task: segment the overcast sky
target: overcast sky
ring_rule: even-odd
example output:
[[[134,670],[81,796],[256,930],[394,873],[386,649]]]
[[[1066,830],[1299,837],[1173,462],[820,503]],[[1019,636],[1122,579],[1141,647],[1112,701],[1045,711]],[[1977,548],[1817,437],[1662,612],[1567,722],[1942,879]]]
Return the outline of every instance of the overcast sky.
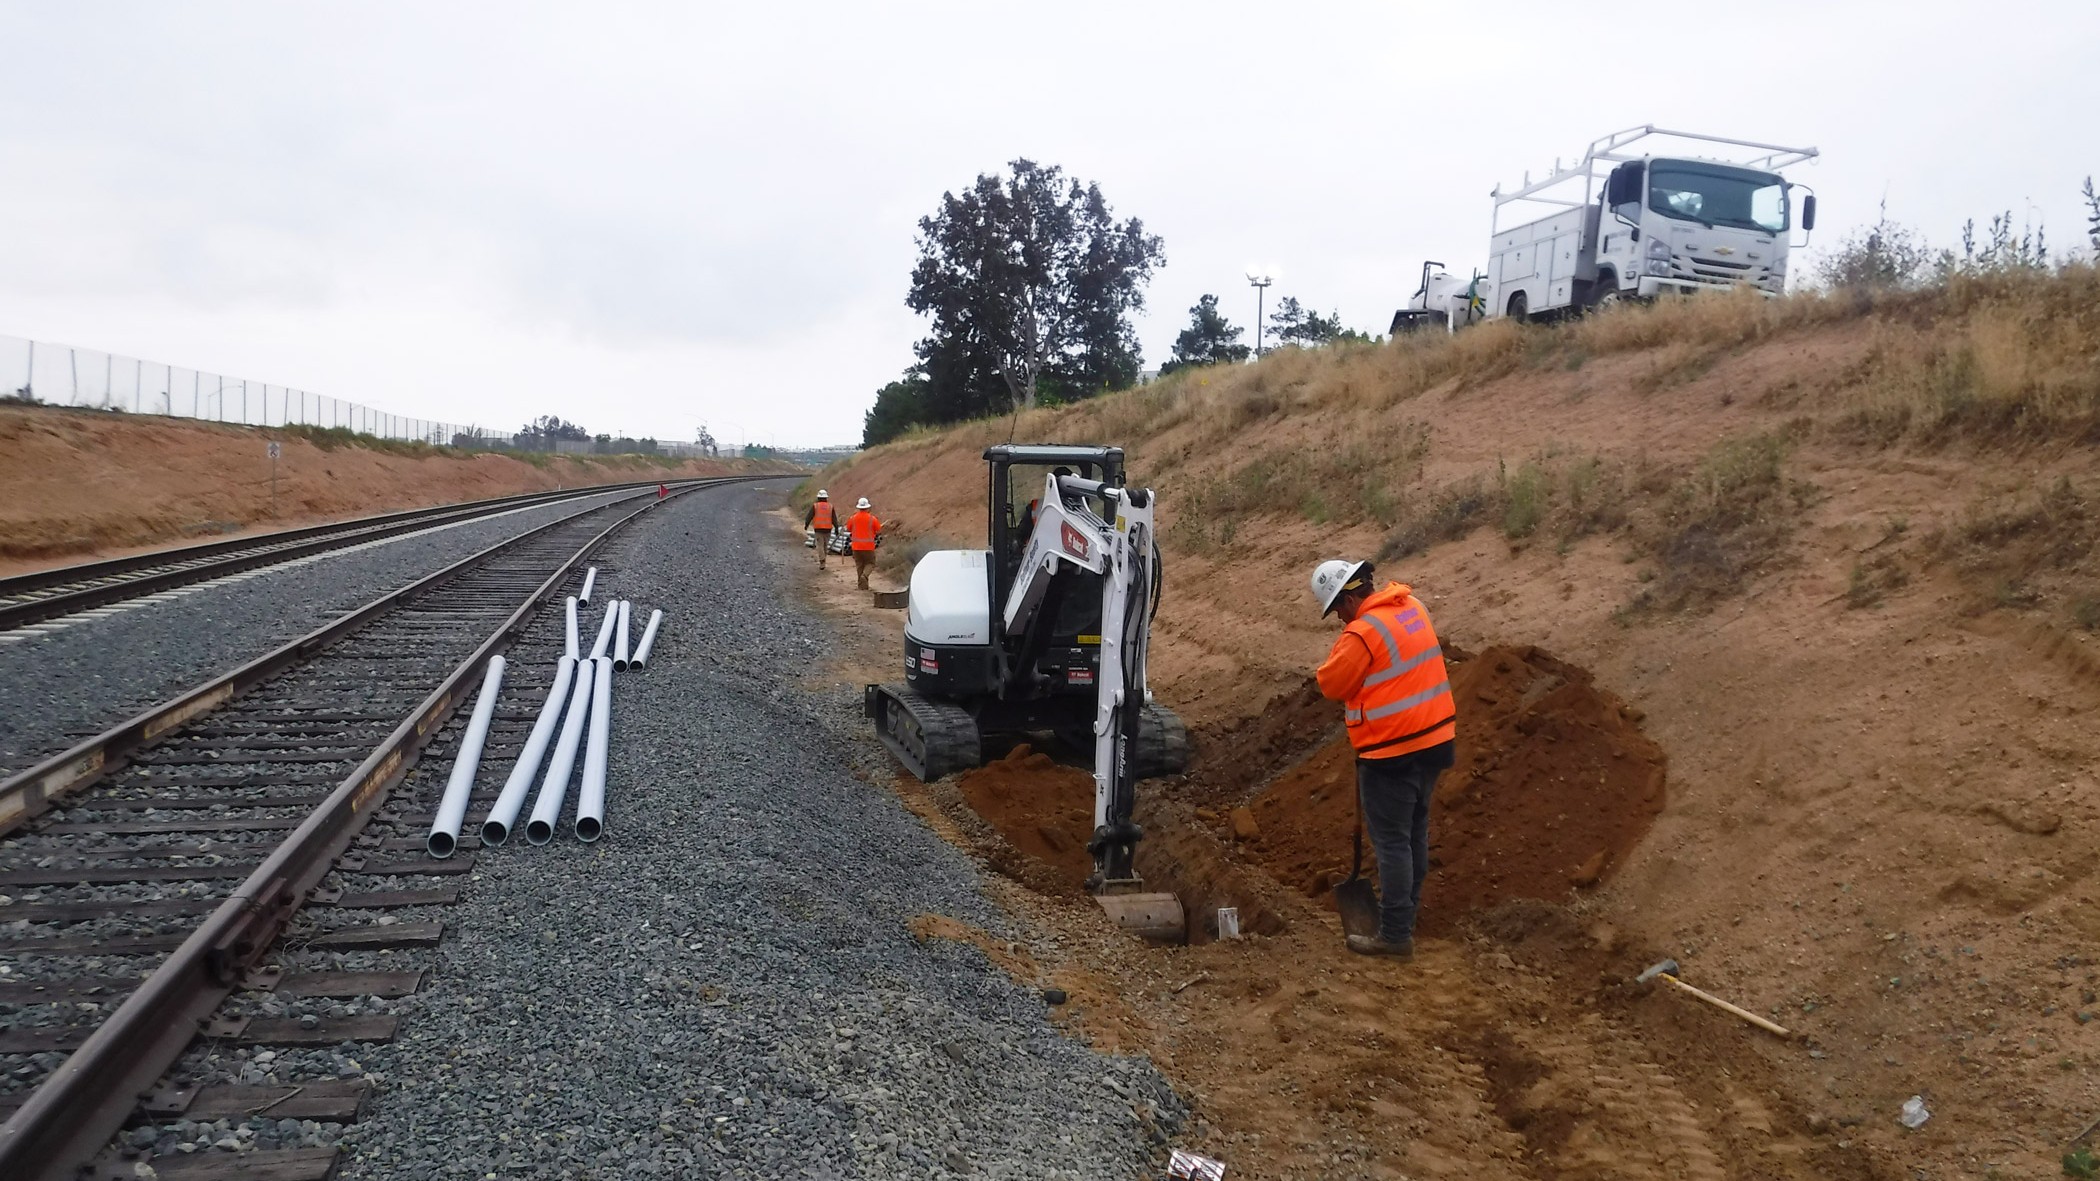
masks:
[[[723,439],[807,445],[855,441],[874,390],[908,365],[925,324],[904,307],[916,221],[951,190],[1017,156],[1063,165],[1164,238],[1167,259],[1138,324],[1147,365],[1157,366],[1199,294],[1217,292],[1235,323],[1254,319],[1246,263],[1275,264],[1284,293],[1380,332],[1428,256],[1462,271],[1485,262],[1490,190],[1620,127],[1648,123],[1821,148],[1822,161],[1792,173],[1820,194],[1819,245],[1887,208],[1940,244],[1996,210],[2044,220],[2058,248],[2084,245],[2082,178],[2100,171],[2100,24],[2089,1],[1729,4],[1203,3],[445,4],[0,3],[0,333],[94,347],[352,398],[406,414],[510,427],[552,413],[598,429],[685,439],[704,421]]]

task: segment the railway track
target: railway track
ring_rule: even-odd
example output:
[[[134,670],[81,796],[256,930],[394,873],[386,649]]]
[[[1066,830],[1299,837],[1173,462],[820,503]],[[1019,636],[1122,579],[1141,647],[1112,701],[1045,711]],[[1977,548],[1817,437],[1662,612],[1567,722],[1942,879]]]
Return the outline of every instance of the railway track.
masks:
[[[159,1178],[327,1178],[336,1149],[297,1134],[355,1121],[371,1083],[344,1065],[359,1044],[392,1039],[393,1003],[421,984],[420,951],[437,945],[459,875],[472,871],[479,841],[464,837],[457,855],[439,862],[420,851],[446,758],[417,773],[418,756],[450,749],[489,656],[514,645],[504,699],[538,702],[562,647],[561,594],[572,593],[593,548],[657,502],[644,497],[582,511],[490,548],[348,614],[303,638],[0,783],[0,1153],[0,1178],[138,1177],[142,1158]],[[485,765],[505,767],[533,720],[528,711],[497,713]],[[175,1145],[160,1126],[203,1129]],[[681,495],[728,480],[681,487]]]
[[[655,488],[655,483],[634,483],[528,494],[412,510],[56,568],[0,579],[0,637],[34,634],[34,625],[302,558],[450,524],[494,516],[538,505],[632,489]]]

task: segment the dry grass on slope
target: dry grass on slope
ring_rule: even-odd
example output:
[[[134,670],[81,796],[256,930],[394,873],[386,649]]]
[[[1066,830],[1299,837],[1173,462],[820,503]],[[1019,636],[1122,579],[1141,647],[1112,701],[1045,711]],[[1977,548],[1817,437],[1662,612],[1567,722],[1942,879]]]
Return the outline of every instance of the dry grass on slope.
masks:
[[[914,466],[1009,439],[1120,443],[1143,481],[1172,489],[1164,541],[1183,552],[1230,557],[1245,543],[1250,522],[1296,519],[1327,529],[1373,529],[1385,557],[1409,555],[1490,527],[1514,544],[1568,547],[1592,535],[1616,538],[1650,581],[1632,608],[1673,610],[1725,597],[1783,554],[1791,526],[1817,495],[1794,460],[1805,449],[1862,456],[1897,449],[1939,453],[1970,447],[2034,459],[2100,441],[2100,269],[2074,265],[2057,273],[1968,276],[1918,293],[1810,295],[1770,301],[1749,292],[1659,301],[1552,327],[1497,321],[1466,331],[1274,353],[1255,364],[1183,371],[1130,392],[907,436],[824,476],[836,485],[859,463],[915,455]],[[1868,604],[1907,575],[1888,567],[1864,572],[1858,600]],[[2035,500],[2043,490],[2014,488],[2009,495]]]

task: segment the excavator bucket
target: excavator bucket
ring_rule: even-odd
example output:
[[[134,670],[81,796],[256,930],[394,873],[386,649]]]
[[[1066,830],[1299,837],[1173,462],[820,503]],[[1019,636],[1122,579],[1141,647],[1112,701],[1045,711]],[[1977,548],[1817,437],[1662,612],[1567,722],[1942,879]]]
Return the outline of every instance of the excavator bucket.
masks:
[[[1179,899],[1174,893],[1155,893],[1096,894],[1095,900],[1116,926],[1148,940],[1178,943],[1187,941],[1186,913]]]

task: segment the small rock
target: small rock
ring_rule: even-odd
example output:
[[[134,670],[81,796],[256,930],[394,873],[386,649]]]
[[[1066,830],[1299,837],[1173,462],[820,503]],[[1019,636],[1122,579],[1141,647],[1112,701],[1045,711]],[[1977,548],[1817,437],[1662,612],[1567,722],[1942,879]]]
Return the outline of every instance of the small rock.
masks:
[[[943,1155],[942,1159],[947,1168],[953,1172],[960,1174],[968,1174],[974,1171],[974,1163],[960,1148],[950,1147]]]
[[[213,1147],[225,1151],[237,1151],[243,1147],[242,1141],[230,1135],[213,1142]]]
[[[1578,887],[1586,887],[1596,884],[1609,859],[1609,850],[1598,850],[1587,859],[1570,874],[1570,883]]]
[[[1065,990],[1057,988],[1047,988],[1042,991],[1043,1000],[1050,1005],[1056,1006],[1065,1004],[1069,998]]]
[[[1808,1129],[1812,1134],[1821,1135],[1829,1134],[1835,1124],[1827,1114],[1816,1113],[1809,1116],[1807,1122]]]
[[[1234,808],[1231,813],[1231,823],[1234,835],[1238,839],[1243,841],[1256,839],[1260,833],[1259,826],[1250,807],[1243,805]]]
[[[299,1019],[299,1024],[302,1029],[307,1030],[317,1029],[320,1023],[320,1018],[316,1015],[310,1013],[302,1015]]]
[[[132,1148],[147,1149],[153,1147],[159,1137],[158,1128],[150,1125],[134,1129],[128,1138]]]

